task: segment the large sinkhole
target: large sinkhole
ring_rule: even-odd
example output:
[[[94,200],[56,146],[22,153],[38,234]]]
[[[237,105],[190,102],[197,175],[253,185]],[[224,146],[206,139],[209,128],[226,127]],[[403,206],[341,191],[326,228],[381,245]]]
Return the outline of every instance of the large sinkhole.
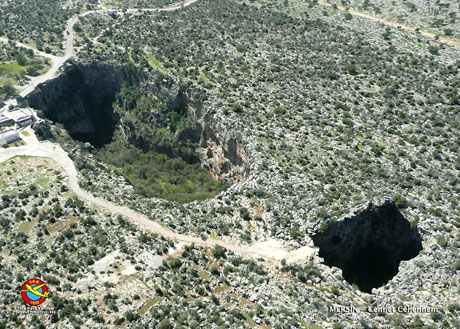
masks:
[[[129,65],[114,66],[96,62],[89,64],[75,64],[68,66],[60,76],[38,87],[36,91],[27,97],[30,106],[38,110],[41,116],[63,126],[74,140],[88,142],[95,147],[84,147],[84,154],[89,151],[96,160],[110,165],[116,168],[134,188],[136,192],[144,196],[159,198],[182,203],[211,198],[229,187],[229,180],[224,174],[228,172],[239,174],[238,168],[243,166],[244,152],[234,139],[230,138],[221,141],[201,111],[202,94],[196,94],[186,86],[157,72],[148,73]],[[47,128],[43,126],[37,133],[41,138],[59,140],[59,129]],[[84,160],[76,161],[77,170],[88,169]],[[217,149],[217,155],[224,153],[224,157],[212,156]],[[202,156],[204,148],[209,157]],[[224,151],[219,153],[219,147]]]
[[[326,264],[342,269],[344,279],[351,284],[356,284],[360,290],[369,293],[372,289],[383,286],[397,274],[399,265],[402,260],[408,260],[417,256],[422,249],[422,239],[416,227],[411,227],[410,223],[403,216],[393,202],[388,201],[380,206],[370,206],[364,211],[342,221],[328,223],[327,228],[313,236],[314,244],[319,247],[319,256],[323,258]]]

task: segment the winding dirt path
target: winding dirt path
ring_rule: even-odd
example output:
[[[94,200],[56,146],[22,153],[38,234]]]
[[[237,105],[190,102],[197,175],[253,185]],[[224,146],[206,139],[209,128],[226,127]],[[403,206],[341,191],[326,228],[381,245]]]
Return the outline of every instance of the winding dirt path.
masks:
[[[38,142],[33,138],[26,140],[27,145],[19,147],[5,149],[0,151],[0,164],[16,156],[26,156],[50,158],[59,164],[67,174],[69,187],[79,198],[114,213],[125,217],[153,232],[168,238],[186,243],[193,243],[207,247],[219,245],[232,251],[246,256],[267,258],[277,261],[285,259],[289,262],[298,262],[315,253],[316,249],[311,246],[307,246],[294,250],[285,249],[280,241],[270,240],[248,246],[244,246],[233,243],[215,239],[203,240],[197,237],[176,233],[169,229],[162,226],[143,215],[128,208],[120,206],[106,200],[96,197],[79,187],[77,171],[72,161],[64,150],[59,145],[48,142]],[[107,9],[98,9],[85,12],[74,16],[68,21],[65,31],[65,51],[63,56],[56,56],[41,52],[27,45],[17,42],[15,44],[32,50],[38,55],[48,58],[52,61],[52,68],[43,75],[34,78],[20,90],[19,96],[25,97],[35,89],[37,85],[54,78],[56,73],[73,54],[74,48],[74,37],[73,28],[79,18],[96,13],[105,13]],[[409,31],[416,32],[416,28],[364,13],[338,5],[339,10],[346,11],[353,15],[366,18],[390,26],[404,29]],[[150,11],[156,12],[177,10],[189,6],[199,0],[187,0],[178,4],[174,4],[163,8],[144,8],[128,9],[127,13],[135,14]],[[439,36],[440,40],[455,46],[460,46],[460,40]],[[420,30],[420,34],[432,38],[436,37],[435,33]],[[319,0],[320,5],[333,6],[328,1]],[[6,105],[16,105],[16,100],[9,100]],[[8,38],[0,38],[0,42],[9,42]]]
[[[247,246],[238,245],[238,244],[215,239],[211,239],[203,240],[198,237],[177,233],[149,219],[143,215],[126,207],[121,206],[95,196],[80,188],[78,181],[77,171],[72,161],[60,145],[47,142],[33,143],[19,147],[10,148],[0,151],[0,164],[17,156],[42,157],[52,159],[61,166],[68,176],[68,183],[69,187],[79,198],[92,204],[105,209],[114,214],[123,216],[154,233],[156,233],[170,239],[187,243],[192,243],[206,247],[212,247],[219,245],[239,254],[257,258],[261,257],[267,259],[278,261],[285,259],[289,263],[293,263],[301,261],[314,254],[316,250],[313,246],[305,246],[296,250],[290,250],[283,248],[282,243],[273,239]]]
[[[16,156],[25,156],[50,158],[59,164],[67,174],[69,187],[79,198],[114,213],[125,217],[153,232],[168,238],[186,243],[193,243],[207,247],[219,245],[240,254],[255,257],[268,258],[277,261],[285,259],[289,262],[297,262],[306,258],[314,253],[315,249],[308,246],[292,251],[283,248],[282,243],[275,240],[270,240],[249,246],[244,246],[215,239],[203,240],[197,237],[176,233],[162,226],[143,215],[128,208],[117,205],[113,203],[94,196],[80,188],[78,181],[78,174],[73,162],[59,145],[48,142],[42,142],[38,143],[32,130],[28,129],[29,138],[23,138],[27,145],[0,150],[0,164]],[[35,89],[37,85],[54,78],[56,73],[73,54],[74,48],[74,35],[73,28],[79,18],[96,13],[105,13],[107,9],[99,9],[85,12],[74,16],[68,21],[65,31],[65,51],[63,56],[59,57],[41,52],[27,45],[17,42],[15,44],[32,50],[39,55],[52,59],[52,68],[44,74],[33,79],[21,89],[19,95],[25,97]],[[189,6],[199,0],[187,0],[180,3],[161,8],[144,8],[128,9],[127,12],[133,14],[149,11],[174,11]],[[6,102],[5,109],[10,105],[17,105],[17,101],[13,99]],[[9,42],[9,40],[2,38],[0,42]]]
[[[355,16],[362,17],[374,21],[382,23],[388,26],[399,28],[409,31],[413,32],[417,32],[417,29],[416,27],[411,26],[392,21],[387,19],[375,16],[364,12],[358,11],[352,8],[348,9],[341,5],[336,4],[338,10],[348,12]],[[457,39],[439,35],[439,39],[446,43],[456,47],[460,47],[460,40]],[[437,35],[435,33],[420,29],[418,31],[421,35],[434,39]],[[332,7],[332,4],[324,0],[318,0],[318,3],[324,6]]]
[[[107,12],[107,9],[101,9],[91,10],[72,16],[67,23],[64,34],[64,56],[57,56],[40,51],[30,46],[17,41],[11,40],[14,43],[19,47],[22,47],[33,50],[35,54],[50,59],[52,63],[51,68],[45,73],[39,76],[33,78],[24,86],[19,89],[19,96],[25,97],[35,90],[38,85],[54,78],[59,69],[72,57],[74,50],[74,35],[73,26],[77,23],[79,18],[92,14],[103,14]],[[127,9],[127,13],[135,14],[147,11],[157,12],[166,11],[175,11],[189,6],[199,0],[185,0],[185,1],[160,8],[143,8]],[[0,113],[5,109],[12,105],[13,106],[17,105],[17,99],[11,99],[7,101],[6,100],[4,108],[0,108]],[[0,38],[0,42],[7,43],[11,41],[6,38]]]

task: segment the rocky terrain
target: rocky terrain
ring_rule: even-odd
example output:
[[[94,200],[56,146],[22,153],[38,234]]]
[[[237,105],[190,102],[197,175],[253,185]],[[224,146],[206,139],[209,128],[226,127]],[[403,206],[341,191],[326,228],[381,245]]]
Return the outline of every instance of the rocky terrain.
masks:
[[[163,15],[147,14],[130,17],[111,26],[110,40],[151,64],[154,69],[161,65],[168,75],[188,79],[208,91],[203,110],[221,130],[236,133],[244,144],[250,164],[249,178],[232,187],[216,199],[199,204],[187,204],[178,209],[155,200],[142,202],[119,195],[113,197],[155,218],[163,219],[165,224],[176,230],[252,241],[267,236],[285,240],[287,245],[298,246],[320,228],[322,222],[340,220],[366,208],[369,202],[378,206],[393,198],[407,220],[418,223],[423,249],[417,257],[401,263],[396,276],[386,285],[373,293],[390,304],[406,295],[432,306],[445,298],[435,283],[445,281],[451,304],[458,289],[457,256],[458,240],[456,236],[459,217],[456,208],[458,158],[455,123],[447,118],[458,115],[458,101],[454,92],[458,73],[457,49],[405,32],[400,32],[360,18],[349,19],[345,14],[326,7],[288,2],[285,7],[273,8],[263,3],[234,6],[223,2],[201,2],[187,11]],[[132,26],[143,26],[148,23],[154,26],[132,44],[128,36],[137,30]],[[82,57],[105,56],[102,48],[97,45],[89,52],[81,53]],[[104,23],[96,19],[83,26],[84,31],[91,31],[93,22]],[[433,265],[428,261],[432,256],[443,264]],[[427,280],[432,283],[429,289],[419,288]],[[156,58],[155,66],[149,59],[151,52]],[[456,314],[447,312],[447,318],[453,320]],[[428,315],[420,314],[424,321],[430,322]],[[390,320],[383,315],[383,323]]]
[[[175,244],[155,236],[147,236],[121,219],[101,214],[101,234],[117,236],[109,246],[103,240],[91,264],[76,261],[89,256],[87,246],[73,240],[94,224],[87,218],[100,212],[71,198],[60,180],[45,188],[58,200],[53,200],[26,184],[24,193],[16,189],[33,174],[25,171],[17,179],[5,176],[2,181],[14,200],[28,194],[22,202],[25,213],[19,212],[10,199],[4,200],[3,221],[8,232],[37,216],[32,205],[40,202],[64,209],[60,219],[67,226],[67,216],[82,217],[69,229],[49,235],[75,251],[69,258],[78,264],[69,275],[57,271],[54,287],[65,290],[63,284],[85,279],[94,280],[83,294],[90,296],[88,306],[103,305],[102,314],[82,309],[81,314],[90,314],[91,320],[70,314],[54,300],[57,316],[43,321],[47,324],[88,327],[113,326],[167,328],[211,327],[304,328],[459,328],[460,249],[459,177],[459,48],[439,40],[363,18],[314,1],[199,1],[185,9],[172,12],[141,12],[114,19],[106,15],[86,15],[76,27],[78,52],[61,76],[38,89],[27,101],[47,118],[36,134],[63,145],[76,164],[82,188],[97,196],[131,208],[175,231],[207,239],[216,237],[243,245],[275,239],[293,250],[308,245],[313,237],[319,252],[298,263],[245,258],[219,248],[211,250],[189,246],[157,267],[155,262]],[[111,163],[96,150],[120,136],[139,149],[160,133],[178,145],[189,147],[202,169],[230,186],[205,197],[181,202],[173,198],[151,197],[135,184],[149,180],[145,169],[126,171],[123,163]],[[32,243],[51,230],[37,222],[27,234],[13,237]],[[5,278],[25,271],[13,269],[9,233],[2,250],[8,265]],[[131,240],[123,242],[117,234],[124,224],[129,226]],[[191,160],[171,148],[169,153],[162,149],[162,154],[186,162]],[[106,275],[105,264],[116,259],[118,270]],[[9,162],[2,173],[22,170]],[[3,325],[19,324],[20,318],[12,316]],[[143,100],[129,103],[129,91]],[[171,160],[170,164],[179,173],[181,165]],[[159,151],[162,144],[157,142],[149,151]],[[29,260],[19,252],[22,267]],[[7,283],[3,291],[12,294],[11,284]],[[125,300],[113,291],[118,289],[126,294]],[[8,303],[20,303],[8,294]],[[101,302],[99,291],[108,289]],[[124,84],[137,89],[127,91]],[[184,125],[189,118],[194,125]],[[19,288],[22,276],[15,281]]]
[[[407,24],[434,31],[440,35],[460,37],[460,26],[459,21],[460,17],[460,7],[458,2],[442,1],[428,1],[424,0],[406,1],[397,1],[385,2],[368,0],[360,1],[350,0],[352,1],[340,1],[330,1],[334,3],[376,14],[383,17]]]
[[[20,313],[22,304],[17,292],[28,275],[42,277],[47,283],[52,295],[45,305],[49,314],[39,318],[42,325],[51,328],[147,327],[152,328],[190,328],[197,327],[220,328],[283,328],[302,327],[307,328],[352,327],[373,328],[384,327],[433,328],[455,322],[449,315],[458,313],[458,304],[453,298],[440,313],[386,313],[382,311],[372,311],[372,307],[390,305],[403,309],[420,305],[395,292],[405,280],[401,280],[401,273],[383,290],[373,291],[372,295],[363,293],[342,278],[338,269],[319,263],[319,257],[307,258],[304,265],[281,263],[276,266],[262,259],[254,260],[246,259],[219,247],[208,250],[198,247],[181,245],[141,230],[122,217],[114,217],[75,198],[66,188],[66,177],[57,165],[49,160],[21,157],[1,164],[2,203],[0,212],[2,231],[8,234],[1,244],[2,261],[1,286],[3,301],[1,327],[36,325],[38,318]],[[357,307],[358,312],[348,314],[331,312],[330,308]],[[420,267],[428,258],[417,259],[415,271],[420,271]],[[384,214],[391,210],[391,204],[381,208]],[[358,219],[363,220],[370,215],[368,211]]]

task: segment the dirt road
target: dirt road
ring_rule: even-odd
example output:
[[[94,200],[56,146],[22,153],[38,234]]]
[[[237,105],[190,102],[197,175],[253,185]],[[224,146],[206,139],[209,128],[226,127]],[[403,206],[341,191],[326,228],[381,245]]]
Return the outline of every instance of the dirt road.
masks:
[[[153,232],[171,239],[187,243],[193,243],[208,247],[219,245],[240,254],[277,260],[285,259],[290,262],[296,262],[314,253],[314,249],[310,247],[305,247],[292,251],[285,249],[279,241],[271,240],[249,246],[244,246],[214,239],[203,240],[200,238],[176,233],[147,218],[143,215],[132,210],[94,196],[80,188],[78,184],[77,171],[72,161],[59,145],[48,142],[38,143],[32,130],[28,129],[28,137],[22,136],[27,145],[24,146],[0,150],[0,164],[16,156],[29,156],[50,158],[59,164],[69,176],[69,188],[80,198],[90,203],[127,218]],[[68,21],[65,32],[65,51],[62,57],[55,56],[41,52],[19,42],[15,44],[34,50],[39,55],[52,59],[52,68],[44,74],[31,80],[20,92],[20,96],[25,97],[35,89],[37,85],[53,78],[62,65],[72,56],[74,49],[73,45],[74,37],[73,28],[79,18],[96,13],[104,13],[107,9],[99,9],[85,12],[74,16]],[[144,11],[174,11],[188,6],[199,0],[188,0],[163,8],[150,8],[128,9],[128,13],[140,13]],[[7,101],[6,106],[17,104],[16,100]],[[9,41],[6,39],[0,39],[3,43]]]
[[[337,9],[348,12],[352,15],[365,18],[374,21],[382,23],[388,26],[399,28],[409,31],[413,32],[417,32],[417,28],[396,22],[383,18],[379,17],[366,13],[358,11],[352,8],[348,9],[341,5],[337,5]],[[452,38],[445,36],[439,36],[440,40],[453,46],[460,47],[460,40]],[[422,35],[431,38],[435,38],[437,35],[434,33],[425,30],[419,29],[418,32]],[[332,7],[334,5],[324,0],[319,0],[318,3],[324,6]]]
[[[80,188],[78,181],[77,171],[72,161],[64,150],[59,145],[48,142],[43,142],[37,143],[33,142],[25,146],[10,148],[0,151],[0,164],[16,156],[23,156],[42,157],[52,159],[61,166],[68,176],[68,183],[69,187],[79,198],[96,206],[106,209],[111,213],[123,216],[151,231],[173,240],[209,247],[219,245],[239,254],[259,258],[270,259],[276,261],[284,259],[289,263],[293,263],[301,261],[314,254],[316,249],[310,246],[306,246],[295,250],[289,250],[283,247],[281,242],[273,239],[247,246],[215,239],[211,239],[203,240],[198,237],[175,233],[171,230],[162,226],[143,215],[128,208],[120,206],[106,200],[96,197]]]
[[[37,55],[51,59],[52,64],[51,68],[45,73],[39,76],[31,78],[31,80],[24,86],[19,89],[19,96],[25,97],[35,90],[38,85],[54,78],[59,69],[72,57],[74,50],[74,35],[73,26],[77,23],[79,18],[92,14],[101,14],[106,13],[106,9],[97,9],[88,11],[75,15],[67,22],[64,34],[64,56],[56,56],[42,52],[30,46],[16,41],[12,41],[18,46],[33,50]],[[144,11],[174,11],[189,6],[199,0],[187,0],[177,4],[173,4],[162,8],[150,8],[128,9],[127,13],[140,13]],[[0,108],[0,112],[12,105],[13,106],[17,105],[16,99],[11,99],[7,101],[6,100],[4,108]],[[0,42],[6,43],[10,40],[5,38],[0,38]]]

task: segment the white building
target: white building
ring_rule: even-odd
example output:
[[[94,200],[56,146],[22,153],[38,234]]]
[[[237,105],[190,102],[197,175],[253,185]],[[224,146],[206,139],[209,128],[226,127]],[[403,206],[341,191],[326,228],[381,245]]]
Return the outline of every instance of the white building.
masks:
[[[21,127],[24,127],[29,126],[38,121],[38,119],[36,115],[32,109],[28,108],[23,108],[21,109],[20,109],[9,112],[8,111],[4,112],[4,116],[8,117]]]
[[[3,145],[12,143],[18,140],[20,140],[19,132],[13,129],[11,129],[0,133],[0,145]]]
[[[13,120],[9,119],[11,118],[6,117],[1,114],[0,115],[0,127],[2,127],[6,125]]]
[[[115,19],[118,18],[119,14],[118,16],[118,12],[117,10],[109,9],[108,11],[107,9],[107,14],[111,17]]]

